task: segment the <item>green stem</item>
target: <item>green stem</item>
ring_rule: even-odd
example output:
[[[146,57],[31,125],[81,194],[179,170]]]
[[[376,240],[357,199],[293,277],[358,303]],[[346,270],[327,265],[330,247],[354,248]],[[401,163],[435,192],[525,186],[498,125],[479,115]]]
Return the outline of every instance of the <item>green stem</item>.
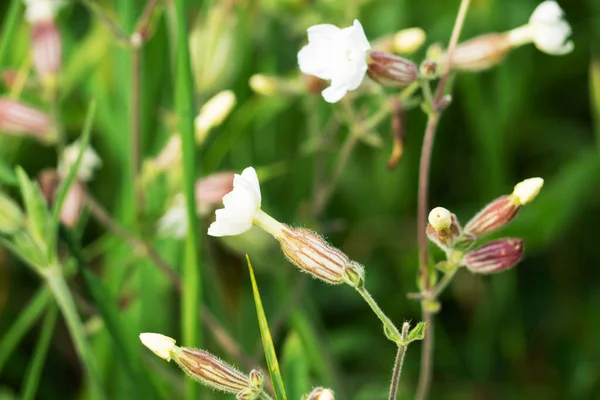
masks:
[[[0,34],[0,68],[4,69],[6,66],[7,49],[11,48],[11,44],[13,40],[13,37],[19,26],[21,12],[21,0],[12,0],[9,10],[6,13],[5,19],[2,23],[2,31]]]
[[[80,359],[86,371],[90,385],[90,391],[93,397],[97,399],[104,399],[105,397],[102,391],[102,386],[96,362],[84,332],[83,325],[79,316],[71,293],[58,266],[50,266],[43,270],[44,274],[45,280],[53,294],[64,318],[68,329]]]
[[[356,287],[357,292],[362,296],[372,309],[384,325],[384,332],[387,338],[396,343],[401,343],[401,334],[389,318],[385,314],[364,286]]]
[[[185,246],[185,263],[183,268],[182,311],[183,316],[182,323],[183,342],[190,347],[199,347],[201,342],[201,333],[198,315],[199,315],[202,296],[201,290],[201,267],[199,263],[199,250],[201,246],[196,218],[195,187],[195,175],[196,169],[193,115],[193,92],[194,84],[191,69],[188,38],[187,13],[187,0],[176,0],[174,4],[177,24],[177,50],[176,87],[175,95],[180,134],[182,140],[185,192],[187,208],[188,229]],[[195,398],[197,385],[193,381],[187,380],[187,398],[191,400]]]
[[[395,363],[390,388],[389,396],[389,400],[396,400],[397,391],[402,369],[404,359],[408,345],[406,342],[410,328],[410,324],[407,322],[405,322],[402,327],[402,342],[398,347],[398,351],[396,356]]]
[[[455,275],[458,270],[458,268],[456,268],[446,273],[445,273],[443,277],[439,282],[432,290],[429,296],[426,296],[431,300],[436,300],[438,297],[449,284],[451,282]]]
[[[51,304],[48,308],[44,319],[42,331],[39,337],[32,362],[25,379],[25,388],[21,400],[30,400],[35,398],[43,368],[47,355],[48,350],[55,327],[58,310],[55,304]]]

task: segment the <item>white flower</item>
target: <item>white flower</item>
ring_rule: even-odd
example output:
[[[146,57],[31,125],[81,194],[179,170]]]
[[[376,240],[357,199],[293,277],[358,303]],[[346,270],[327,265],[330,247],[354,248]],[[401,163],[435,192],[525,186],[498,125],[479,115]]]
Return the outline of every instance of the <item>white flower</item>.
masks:
[[[309,43],[301,49],[297,56],[300,69],[303,73],[315,76],[322,79],[331,81],[331,86],[322,91],[322,95],[327,102],[334,103],[340,100],[348,91],[356,89],[362,81],[367,71],[367,51],[370,50],[370,45],[365,35],[363,28],[358,20],[354,20],[353,26],[342,29],[330,24],[314,25],[307,30]]]
[[[564,18],[564,12],[556,2],[549,0],[541,3],[534,11],[529,21],[529,25],[532,31],[532,39],[535,45],[539,50],[552,55],[562,55],[573,51],[574,45],[571,40],[566,41],[571,34],[571,28],[568,22]]]
[[[95,169],[101,166],[102,162],[98,155],[89,144],[83,153],[77,174],[77,178],[81,181],[85,182],[91,180]],[[81,150],[81,143],[77,140],[65,148],[59,161],[58,166],[58,172],[61,178],[66,178],[70,170],[75,163]]]
[[[66,3],[62,0],[24,0],[25,6],[26,6],[25,17],[26,21],[32,24],[39,22],[48,21],[52,21],[55,17],[58,10]]]
[[[256,171],[251,166],[243,170],[241,175],[235,174],[233,182],[233,190],[223,197],[224,208],[216,211],[216,221],[211,224],[208,230],[208,234],[212,236],[231,236],[240,234],[250,229],[252,226],[255,216],[259,213],[261,205],[261,196],[259,183]]]
[[[177,346],[175,345],[176,341],[173,339],[164,335],[156,333],[141,333],[139,337],[142,343],[153,352],[158,356],[162,358],[167,361],[170,361],[173,353]]]
[[[432,209],[428,217],[428,221],[433,227],[436,231],[440,231],[449,228],[452,223],[452,215],[449,210],[442,207],[437,207]]]
[[[543,185],[545,181],[541,178],[537,177],[527,179],[519,183],[515,186],[512,194],[515,199],[521,204],[519,205],[524,205],[530,202],[537,196]]]
[[[187,211],[184,194],[177,194],[171,206],[160,219],[158,222],[158,232],[161,237],[171,237],[179,239],[184,238],[186,235],[188,226],[187,217]]]
[[[222,124],[225,119],[229,114],[235,105],[236,101],[236,95],[230,90],[226,90],[219,93],[210,99],[204,104],[195,120],[196,138],[196,142],[202,142],[205,138],[208,132],[213,128]]]

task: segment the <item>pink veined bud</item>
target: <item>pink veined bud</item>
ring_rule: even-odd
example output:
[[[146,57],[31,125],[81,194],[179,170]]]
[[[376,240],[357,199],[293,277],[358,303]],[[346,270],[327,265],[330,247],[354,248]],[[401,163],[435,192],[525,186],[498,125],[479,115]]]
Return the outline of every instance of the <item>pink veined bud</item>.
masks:
[[[309,394],[304,396],[304,400],[334,400],[334,393],[332,390],[325,388],[321,387],[317,387]]]
[[[234,172],[219,172],[200,179],[196,182],[195,189],[195,193],[196,203],[198,207],[198,213],[201,215],[206,215],[222,205],[222,199],[225,195],[233,190]]]
[[[388,53],[376,51],[372,51],[369,55],[368,62],[368,74],[370,78],[384,86],[400,87],[404,87],[416,81],[418,77],[418,68],[416,64],[411,61],[401,57]]]
[[[466,254],[463,259],[465,266],[472,272],[486,274],[500,272],[513,267],[521,260],[524,249],[524,240],[516,238],[503,238],[489,243],[477,249]]]
[[[61,67],[62,49],[62,38],[53,20],[43,20],[34,22],[32,29],[32,40],[33,62],[36,70],[38,74],[43,81],[53,83]]]
[[[514,219],[520,209],[520,205],[515,202],[512,196],[507,195],[499,198],[489,204],[469,221],[463,230],[477,237],[489,234],[505,226]]]
[[[511,47],[505,34],[493,33],[483,35],[461,43],[459,43],[452,55],[451,65],[454,70],[477,72],[491,68],[503,60]]]
[[[280,242],[283,252],[289,260],[303,271],[308,273],[319,279],[331,284],[336,284],[347,283],[354,287],[362,284],[364,277],[364,272],[362,267],[356,263],[351,261],[342,251],[330,245],[317,234],[307,229],[285,226],[282,230],[281,236],[277,237]]]
[[[52,143],[56,138],[51,118],[44,113],[32,107],[8,98],[4,98],[0,97],[0,132],[10,133],[14,135],[28,135],[46,143]]]

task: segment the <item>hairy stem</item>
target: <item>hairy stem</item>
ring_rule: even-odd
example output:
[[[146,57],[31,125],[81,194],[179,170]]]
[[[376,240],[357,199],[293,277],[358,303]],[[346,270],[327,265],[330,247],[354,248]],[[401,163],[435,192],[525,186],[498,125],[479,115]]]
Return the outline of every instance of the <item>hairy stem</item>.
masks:
[[[389,400],[395,400],[396,397],[404,359],[408,345],[406,342],[408,335],[410,327],[410,323],[405,322],[402,327],[402,343],[398,347],[390,388],[389,396]]]
[[[432,151],[436,132],[441,113],[440,103],[445,91],[451,64],[446,62],[445,70],[438,85],[435,96],[430,106],[432,111],[429,115],[421,154],[419,174],[418,209],[418,238],[420,267],[419,271],[423,284],[423,293],[428,296],[430,289],[430,284],[428,266],[426,227],[429,175]],[[422,320],[429,325],[423,341],[421,367],[416,398],[420,400],[427,398],[429,390],[431,378],[433,347],[433,335],[434,331],[433,316],[422,300]],[[452,55],[456,47],[464,23],[470,0],[462,0],[451,36],[448,48],[448,59],[452,59]]]
[[[383,324],[386,337],[396,343],[400,343],[401,339],[401,334],[389,318],[385,314],[376,302],[368,291],[362,286],[356,287],[356,289],[369,305]]]

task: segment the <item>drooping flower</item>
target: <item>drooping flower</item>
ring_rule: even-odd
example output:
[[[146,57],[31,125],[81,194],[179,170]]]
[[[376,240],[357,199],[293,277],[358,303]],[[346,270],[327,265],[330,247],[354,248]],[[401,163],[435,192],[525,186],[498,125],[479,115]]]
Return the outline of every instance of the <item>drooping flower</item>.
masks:
[[[220,209],[216,211],[216,221],[211,224],[208,230],[208,234],[215,237],[237,235],[249,230],[252,226],[253,222],[261,207],[261,196],[260,187],[256,171],[251,167],[244,169],[241,175],[235,174],[233,182],[233,190],[223,197],[224,208]]]
[[[537,48],[541,51],[551,55],[563,55],[569,53],[573,50],[574,46],[573,42],[568,39],[572,32],[571,26],[564,18],[564,12],[555,0],[547,0],[538,5],[532,14],[527,25],[514,29],[508,33],[509,40],[515,47],[527,43],[534,43]]]
[[[0,97],[0,132],[16,135],[28,135],[46,143],[53,143],[56,139],[56,133],[50,117],[46,114],[28,105],[5,97]]]
[[[84,151],[77,173],[77,179],[83,182],[91,181],[94,171],[102,165],[102,161],[98,155],[89,144]],[[77,160],[81,147],[79,140],[76,140],[64,149],[58,164],[58,173],[61,179],[66,178],[71,168]]]
[[[367,53],[371,47],[366,37],[362,26],[358,20],[354,20],[353,26],[340,28],[330,24],[322,24],[313,26],[307,29],[309,43],[301,49],[297,56],[300,69],[305,74],[315,76],[322,79],[331,81],[331,85],[321,92],[327,102],[334,103],[342,99],[347,92],[356,89],[361,83],[367,71]]]

